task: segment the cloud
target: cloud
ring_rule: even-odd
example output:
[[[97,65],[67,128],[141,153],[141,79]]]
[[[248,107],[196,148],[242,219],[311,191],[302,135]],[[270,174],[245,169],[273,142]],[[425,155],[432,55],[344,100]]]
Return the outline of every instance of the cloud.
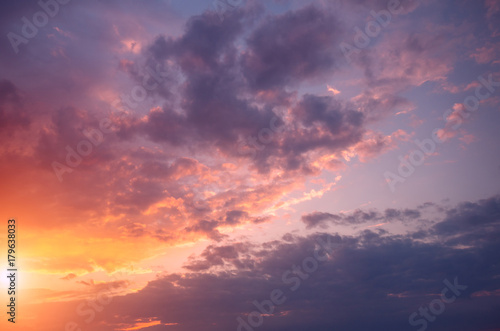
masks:
[[[353,64],[363,71],[364,77],[362,81],[363,89],[352,101],[359,106],[361,111],[366,114],[368,121],[377,121],[393,114],[410,112],[417,106],[405,96],[405,92],[414,87],[421,86],[427,82],[434,82],[444,84],[453,70],[453,64],[456,59],[456,49],[463,39],[463,27],[457,28],[444,25],[436,25],[432,20],[427,20],[423,29],[416,33],[411,27],[417,24],[411,16],[406,16],[404,21],[396,20],[377,38],[376,45],[362,49],[358,55],[353,58]]]
[[[64,277],[60,278],[64,280],[69,280],[73,279],[77,277],[78,276],[72,273],[70,273]]]
[[[268,17],[248,38],[248,49],[243,56],[243,72],[253,88],[259,90],[279,88],[289,85],[295,85],[300,81],[314,78],[319,75],[328,73],[334,69],[339,51],[336,46],[342,31],[341,25],[335,16],[326,8],[320,8],[310,5],[295,11],[290,11],[285,14],[273,17]]]
[[[16,209],[28,228],[46,235],[35,240],[29,250],[54,258],[35,261],[31,267],[37,271],[81,274],[101,269],[110,272],[141,261],[166,245],[208,239],[225,240],[225,228],[256,224],[272,220],[269,210],[316,197],[331,187],[323,187],[300,198],[283,202],[289,194],[302,189],[307,180],[328,170],[336,172],[347,165],[341,161],[344,154],[356,153],[362,162],[373,159],[394,147],[397,141],[407,139],[400,130],[389,135],[366,129],[372,120],[402,109],[411,110],[415,106],[401,94],[410,87],[438,81],[449,73],[451,59],[437,52],[449,31],[443,28],[436,38],[431,32],[407,34],[397,30],[357,63],[364,73],[363,91],[351,101],[341,100],[339,94],[324,96],[305,86],[324,86],[343,70],[338,45],[346,31],[342,17],[325,4],[301,5],[283,13],[265,13],[263,5],[251,0],[221,21],[217,14],[208,10],[183,22],[174,19],[169,4],[109,1],[93,4],[69,4],[18,56],[2,51],[4,79],[0,81],[0,127],[4,135],[15,134],[1,146],[2,182],[9,187],[23,188],[1,193],[2,201]],[[109,119],[115,130],[105,135],[102,142],[59,182],[50,165],[55,161],[66,163],[68,146],[74,149],[85,137],[84,130],[97,129],[102,118]],[[114,101],[141,83],[147,65],[160,68],[166,82],[148,94],[144,102],[118,116]],[[338,224],[368,225],[384,218],[380,213],[365,219],[362,212],[353,215],[313,214],[302,218],[308,227]],[[39,8],[26,4],[4,4],[1,25],[7,29],[19,29],[20,18]],[[75,250],[61,250],[51,243],[58,239]],[[279,128],[265,144],[260,139],[275,126]],[[382,8],[381,0],[355,3]],[[92,238],[95,248],[88,249],[86,238]],[[336,83],[344,96],[351,93]],[[107,251],[109,241],[120,241]],[[41,80],[27,80],[28,74]],[[446,42],[445,55],[451,46]],[[30,200],[30,208],[22,208]]]
[[[475,52],[470,55],[470,57],[474,59],[477,63],[482,64],[487,64],[491,63],[495,64],[500,63],[499,57],[500,53],[500,46],[497,44],[488,43],[487,45],[476,49]]]
[[[408,141],[410,136],[403,130],[399,129],[391,134],[386,136],[380,133],[374,132],[367,132],[362,140],[353,147],[351,149],[350,154],[357,155],[361,162],[366,162],[379,156],[390,150],[396,148],[398,141]]]
[[[342,218],[338,215],[330,214],[331,213],[316,212],[312,212],[314,213],[307,214],[302,216],[301,220],[305,223],[307,228],[312,228],[325,223],[325,221],[330,220],[336,221],[341,219]]]
[[[57,30],[47,26],[20,56],[26,60],[34,56],[30,50],[39,48],[45,62],[32,61],[31,69],[48,81],[35,92],[23,79],[1,81],[0,113],[8,130],[30,125],[30,130],[19,130],[15,142],[1,150],[2,157],[10,160],[2,174],[6,182],[29,183],[32,189],[5,197],[11,205],[19,205],[27,200],[34,201],[34,210],[44,210],[51,204],[44,227],[64,226],[71,232],[84,225],[101,226],[104,234],[112,237],[118,233],[132,240],[144,240],[149,237],[165,242],[192,240],[209,235],[217,236],[218,228],[265,222],[270,217],[262,213],[322,170],[322,163],[335,172],[341,167],[335,155],[363,141],[365,116],[344,102],[312,93],[301,95],[293,90],[299,81],[320,79],[323,75],[335,71],[336,43],[342,30],[334,12],[321,6],[307,6],[281,14],[263,17],[264,7],[255,1],[240,7],[222,21],[213,11],[206,11],[187,20],[184,28],[168,34],[153,33],[140,28],[146,13],[153,24],[161,21],[155,7],[113,2],[93,4],[83,17],[75,15],[82,4],[66,5],[52,22]],[[84,132],[98,129],[101,119],[108,119],[116,130],[103,135],[103,141],[58,183],[51,165],[56,162],[66,165],[69,149],[75,150],[81,142],[88,139]],[[119,115],[114,102],[133,83],[142,84],[146,66],[158,67],[166,82],[149,93],[144,103]],[[250,141],[266,129],[280,127],[269,143],[253,148]],[[284,66],[259,67],[270,58],[281,57]],[[95,23],[91,30],[82,30],[80,24],[85,18]],[[14,16],[34,8],[8,7]],[[166,17],[171,17],[171,7],[160,5]],[[263,77],[270,77],[269,86],[260,86]],[[105,15],[118,11],[112,23]],[[88,12],[93,10],[103,14],[90,17]],[[15,61],[12,67],[28,70]],[[32,220],[27,210],[19,215]],[[241,146],[251,149],[251,153],[242,153]],[[377,150],[372,148],[370,155],[377,155]],[[33,221],[33,226],[40,227],[41,223]],[[273,172],[287,174],[269,176]],[[88,261],[81,261],[88,270]],[[82,49],[96,50],[89,53]]]
[[[375,223],[400,221],[402,222],[415,221],[421,217],[421,212],[417,209],[409,209],[399,210],[390,208],[392,209],[387,209],[382,213],[375,211],[366,211],[358,209],[348,214],[344,213],[334,214],[322,212],[315,212],[303,215],[300,220],[305,224],[307,229],[318,227],[324,227],[329,224],[353,226],[369,223]]]
[[[197,272],[211,269],[215,267],[226,267],[229,265],[239,269],[252,268],[255,264],[255,262],[250,254],[253,245],[240,243],[241,244],[235,244],[223,246],[219,246],[209,245],[200,255],[200,259],[193,259],[183,266],[188,270]]]
[[[214,240],[218,241],[222,240],[225,236],[220,233],[216,228],[219,226],[219,222],[214,220],[200,220],[195,224],[186,228],[187,233],[188,232],[200,232],[206,234],[211,238]]]
[[[150,282],[145,288],[135,293],[115,298],[103,315],[99,316],[94,325],[96,330],[105,330],[100,321],[109,320],[106,316],[114,316],[112,323],[133,324],[137,319],[154,318],[164,323],[177,323],[169,328],[181,331],[200,327],[206,330],[228,330],[237,328],[237,317],[247,318],[248,314],[257,309],[252,302],[267,300],[273,289],[281,289],[287,300],[264,318],[263,329],[281,330],[328,329],[358,330],[364,328],[394,330],[408,328],[408,316],[422,306],[439,297],[445,279],[452,281],[457,278],[459,283],[469,287],[453,303],[446,306],[446,314],[441,315],[438,322],[443,329],[460,329],[466,331],[493,329],[499,319],[489,313],[497,308],[496,295],[500,286],[496,262],[499,245],[496,239],[500,232],[500,197],[493,197],[475,202],[466,202],[449,209],[444,217],[437,222],[430,233],[412,232],[402,235],[389,234],[385,231],[364,230],[353,236],[323,233],[300,236],[288,234],[281,239],[258,245],[243,242],[212,245],[186,265],[188,273],[171,274]],[[318,264],[317,270],[287,283],[282,280],[283,274],[311,256],[321,240],[336,243],[329,259]],[[413,219],[419,216],[418,210],[390,209],[382,213],[359,211],[341,217],[344,221],[361,222],[380,217],[390,220],[406,216]],[[291,289],[296,281],[299,285],[295,292]],[[333,313],[325,313],[325,306]],[[315,214],[320,218],[326,215]]]
[[[488,26],[491,32],[492,37],[496,37],[500,35],[500,26],[498,22],[499,22],[500,14],[500,6],[497,1],[493,0],[485,0],[484,5],[485,3],[486,10],[487,8],[486,18],[488,22]]]
[[[0,130],[20,128],[26,129],[29,125],[31,121],[29,115],[23,106],[23,100],[17,87],[10,81],[5,79],[0,81]]]
[[[452,108],[451,112],[445,118],[445,124],[444,128],[438,130],[437,135],[441,141],[445,141],[450,139],[454,137],[461,132],[459,129],[460,127],[466,120],[471,115],[467,113],[464,104],[456,103]]]
[[[447,244],[466,245],[488,245],[490,239],[497,235],[498,231],[497,223],[500,217],[500,196],[480,200],[476,202],[465,202],[452,209],[447,211],[445,220],[435,225],[432,229],[434,233],[447,240]]]

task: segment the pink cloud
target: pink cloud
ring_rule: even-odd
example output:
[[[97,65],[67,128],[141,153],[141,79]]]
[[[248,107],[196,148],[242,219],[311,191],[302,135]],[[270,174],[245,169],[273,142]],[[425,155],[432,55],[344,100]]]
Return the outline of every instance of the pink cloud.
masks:
[[[496,44],[491,43],[486,46],[480,47],[482,48],[477,48],[474,53],[473,53],[469,56],[474,59],[477,63],[484,64],[489,63],[496,64],[500,63],[500,45],[496,43]]]

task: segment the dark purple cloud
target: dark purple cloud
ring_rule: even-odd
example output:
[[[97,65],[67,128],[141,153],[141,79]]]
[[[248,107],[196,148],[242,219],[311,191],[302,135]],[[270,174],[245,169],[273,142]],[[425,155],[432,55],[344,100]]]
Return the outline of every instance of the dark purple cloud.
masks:
[[[306,236],[289,235],[261,246],[246,243],[211,245],[196,259],[185,266],[189,271],[204,271],[204,273],[173,274],[151,282],[140,292],[116,298],[106,311],[106,315],[115,315],[116,321],[129,322],[135,319],[151,317],[159,318],[163,323],[179,323],[168,327],[172,330],[191,330],[198,327],[207,330],[237,330],[237,319],[257,309],[252,302],[267,300],[273,289],[281,289],[287,300],[275,308],[274,314],[264,317],[264,323],[257,330],[361,330],[365,329],[404,330],[419,329],[409,325],[408,320],[410,314],[439,296],[445,279],[467,286],[454,302],[446,305],[446,310],[428,327],[441,330],[485,331],[495,329],[500,321],[494,312],[500,308],[496,291],[500,288],[498,258],[500,223],[498,208],[500,198],[495,198],[459,205],[435,226],[436,233],[416,240],[412,233],[405,235],[391,235],[384,231],[364,231],[355,236],[342,236],[322,233]],[[318,263],[317,270],[309,274],[302,271],[303,279],[291,281],[292,274],[283,282],[283,274],[314,254],[319,242],[329,242],[334,244],[329,260]],[[404,210],[390,210],[391,216],[409,214]],[[448,227],[449,222],[456,225],[452,232]],[[453,242],[445,240],[452,237],[460,239]],[[96,330],[102,330],[96,322]],[[461,243],[467,247],[458,247]]]
[[[362,224],[370,225],[369,223],[393,222],[397,221],[404,222],[414,221],[420,218],[421,212],[417,209],[406,209],[402,210],[394,209],[387,209],[382,213],[375,211],[366,211],[358,209],[349,214],[333,214],[325,212],[315,212],[303,215],[301,219],[308,229],[320,226],[324,226],[329,224],[340,225],[350,225],[354,226]]]
[[[276,17],[272,16],[267,18],[248,38],[248,49],[243,56],[243,71],[252,88],[260,90],[279,88],[289,85],[298,85],[299,82],[329,73],[334,69],[339,51],[336,46],[342,31],[341,26],[334,14],[325,9],[311,5],[296,11],[291,11]]]
[[[180,95],[175,96],[161,89],[152,92],[162,96],[167,101],[163,107],[150,112],[145,122],[130,120],[122,125],[119,134],[124,137],[140,135],[158,143],[166,143],[172,146],[187,146],[200,150],[216,147],[226,156],[241,158],[250,158],[259,172],[266,173],[273,167],[280,167],[286,170],[310,173],[308,152],[322,150],[331,152],[341,150],[359,142],[364,131],[362,114],[347,107],[332,98],[309,94],[296,101],[294,93],[284,92],[286,83],[320,76],[334,67],[335,41],[340,32],[332,13],[312,6],[255,23],[253,19],[260,10],[251,7],[239,10],[222,21],[213,12],[206,12],[189,20],[183,34],[177,38],[158,36],[144,54],[147,63],[159,64],[163,68],[168,68],[172,61],[178,64],[180,71],[176,87]],[[259,132],[280,126],[280,130],[263,146],[254,146],[250,139],[257,139]],[[258,24],[247,40],[248,48],[242,53],[238,48],[245,28],[250,28]],[[280,114],[279,107],[293,107],[293,116],[287,124]],[[270,90],[260,93],[264,88],[255,88],[260,80],[273,85]],[[252,63],[267,62],[270,69],[251,68]]]
[[[441,222],[435,225],[430,231],[435,234],[446,239],[446,243],[450,245],[481,245],[486,244],[498,237],[498,231],[497,224],[500,217],[500,197],[485,199],[475,202],[467,202],[460,204],[456,207],[446,212],[446,218]]]
[[[228,237],[227,236],[220,233],[217,229],[217,228],[220,224],[218,221],[214,220],[199,220],[192,225],[185,228],[186,232],[194,232],[201,233],[206,235],[210,238],[216,241],[220,241],[226,237]]]
[[[27,128],[30,123],[30,117],[26,110],[24,109],[23,100],[17,87],[9,80],[0,80],[0,129],[23,128]]]

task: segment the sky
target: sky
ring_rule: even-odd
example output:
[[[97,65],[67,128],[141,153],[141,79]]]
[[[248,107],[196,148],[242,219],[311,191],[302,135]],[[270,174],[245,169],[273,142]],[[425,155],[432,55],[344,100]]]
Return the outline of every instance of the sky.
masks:
[[[500,1],[494,0],[121,0],[45,0],[0,2],[0,207],[2,259],[0,293],[3,310],[0,329],[24,331],[122,331],[385,330],[500,331],[500,145]],[[9,320],[8,224],[8,219],[16,220],[16,323]]]

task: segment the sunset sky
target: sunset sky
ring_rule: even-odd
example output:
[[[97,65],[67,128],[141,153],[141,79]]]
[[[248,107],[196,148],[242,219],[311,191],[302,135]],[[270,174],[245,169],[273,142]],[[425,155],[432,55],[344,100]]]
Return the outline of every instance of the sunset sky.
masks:
[[[500,0],[474,0],[43,0],[39,1],[3,1],[0,5],[0,202],[1,310],[0,330],[37,331],[131,331],[246,331],[407,330],[500,331]],[[7,321],[7,219],[16,219],[18,276],[16,324]],[[277,301],[279,291],[282,302],[259,312],[259,303]]]

